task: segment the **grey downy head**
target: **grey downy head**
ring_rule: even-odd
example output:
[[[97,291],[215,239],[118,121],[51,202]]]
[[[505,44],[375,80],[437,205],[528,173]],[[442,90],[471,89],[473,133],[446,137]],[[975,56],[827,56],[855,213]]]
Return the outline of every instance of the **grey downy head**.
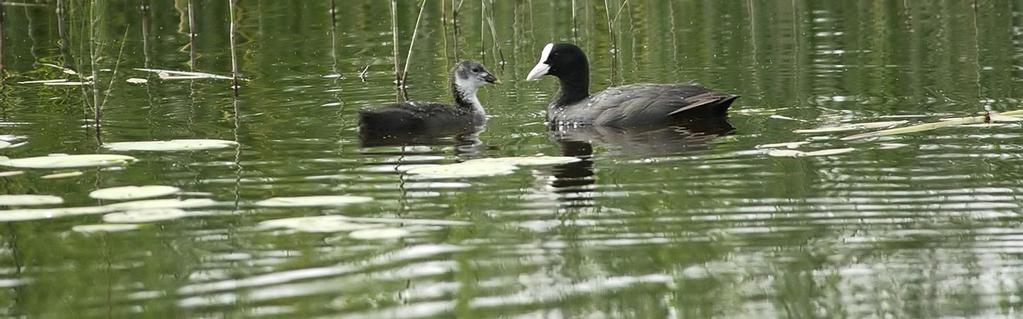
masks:
[[[452,72],[453,77],[452,82],[458,90],[464,93],[475,93],[479,87],[491,83],[498,84],[501,82],[493,75],[480,63],[476,61],[462,61],[457,63]]]

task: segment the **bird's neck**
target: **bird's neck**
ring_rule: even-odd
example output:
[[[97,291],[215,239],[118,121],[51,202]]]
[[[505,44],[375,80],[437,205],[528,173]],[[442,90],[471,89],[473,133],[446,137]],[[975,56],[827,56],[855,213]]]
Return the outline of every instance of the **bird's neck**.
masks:
[[[481,104],[476,95],[477,89],[470,86],[460,86],[457,82],[452,84],[451,89],[455,104],[461,109],[475,113],[482,114],[486,114]]]
[[[552,106],[564,106],[573,104],[585,99],[589,96],[589,82],[588,65],[578,69],[571,73],[559,77],[560,89],[558,94]]]

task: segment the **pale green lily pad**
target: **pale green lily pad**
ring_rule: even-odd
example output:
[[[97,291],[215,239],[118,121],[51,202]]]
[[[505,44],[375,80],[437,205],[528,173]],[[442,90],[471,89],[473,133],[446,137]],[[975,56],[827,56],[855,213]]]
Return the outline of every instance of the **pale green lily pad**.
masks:
[[[777,143],[757,145],[755,148],[760,149],[778,148],[782,148],[795,149],[803,145],[810,143],[809,141],[800,141],[796,142]]]
[[[41,179],[56,179],[74,177],[80,176],[84,174],[83,172],[79,171],[70,171],[68,172],[64,172],[51,174],[40,176]]]
[[[156,185],[147,185],[143,186],[127,186],[99,189],[89,193],[89,197],[96,199],[111,200],[127,200],[148,198],[159,197],[178,193],[180,189],[172,186]]]
[[[405,228],[376,228],[374,229],[364,229],[351,232],[348,236],[352,238],[364,240],[372,240],[395,239],[406,237],[412,233]]]
[[[0,195],[0,206],[21,206],[44,205],[62,204],[64,201],[61,197],[50,195]]]
[[[20,175],[24,174],[24,171],[3,171],[1,172],[0,173],[0,177],[7,177]]]
[[[796,133],[810,134],[825,133],[840,132],[858,130],[866,129],[883,128],[904,124],[909,121],[901,120],[899,121],[886,121],[862,123],[853,123],[830,127],[826,127],[811,129],[803,129],[793,131]]]
[[[112,151],[189,151],[218,149],[234,147],[238,144],[234,141],[211,139],[178,139],[176,140],[154,141],[120,142],[116,142],[103,144],[103,147]]]
[[[0,211],[0,222],[8,222],[34,220],[48,219],[72,216],[100,214],[117,210],[104,206],[94,206],[92,207],[51,208],[22,209],[8,210]]]
[[[146,209],[125,211],[123,212],[110,213],[103,216],[103,220],[108,223],[114,223],[118,224],[125,223],[146,223],[176,219],[190,216],[190,213],[177,208],[160,208],[156,209]]]
[[[576,157],[554,156],[528,156],[526,157],[509,157],[485,158],[469,160],[462,163],[467,165],[478,164],[503,164],[515,166],[534,166],[557,165],[578,162],[582,160]]]
[[[55,83],[68,82],[68,80],[66,79],[49,79],[45,80],[38,80],[22,81],[16,83],[18,84],[38,84]]]
[[[117,232],[137,230],[141,227],[141,225],[133,224],[93,224],[89,225],[77,225],[71,228],[72,230],[77,232],[84,233],[98,233]]]
[[[485,161],[478,161],[476,162],[466,162],[453,164],[439,165],[424,167],[418,167],[405,171],[409,174],[416,175],[421,178],[432,179],[455,178],[467,178],[506,175],[512,174],[517,168],[517,166],[502,163]]]
[[[796,150],[771,150],[768,154],[769,156],[778,157],[805,157],[826,156],[842,154],[854,151],[854,148],[840,148],[836,149],[828,149],[809,152],[805,152]]]
[[[75,155],[55,154],[55,155],[35,157],[11,159],[0,159],[0,165],[4,166],[22,168],[54,169],[59,168],[98,167],[120,165],[136,161],[137,159],[131,156],[111,154],[81,154]]]
[[[324,206],[341,206],[353,204],[369,202],[374,199],[370,197],[343,195],[326,195],[322,196],[309,196],[287,197],[275,197],[260,201],[255,203],[256,206],[267,207],[301,207]]]
[[[884,149],[882,150],[893,149],[901,148],[907,146],[908,146],[908,144],[898,143],[879,143],[879,145],[878,149]]]
[[[63,82],[48,82],[42,83],[43,85],[48,86],[80,86],[91,85],[94,83],[91,81],[65,81]]]
[[[191,208],[208,207],[217,205],[218,203],[212,199],[200,198],[193,199],[157,199],[122,202],[104,206],[110,208],[113,210],[138,210],[145,209],[168,208]]]
[[[354,222],[345,216],[331,215],[326,216],[314,216],[278,219],[263,221],[258,224],[259,228],[274,229],[279,229],[281,228],[294,230],[302,232],[345,232],[384,227],[384,225],[368,223],[360,223]]]

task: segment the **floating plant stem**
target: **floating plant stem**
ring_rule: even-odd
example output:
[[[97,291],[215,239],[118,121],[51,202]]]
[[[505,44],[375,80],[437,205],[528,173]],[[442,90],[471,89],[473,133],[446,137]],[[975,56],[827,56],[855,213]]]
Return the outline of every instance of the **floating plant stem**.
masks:
[[[235,96],[238,96],[239,85],[238,80],[238,67],[236,49],[236,41],[235,37],[236,29],[235,13],[237,0],[229,0],[230,28],[230,35],[229,33],[232,71],[232,86]]]
[[[420,23],[426,3],[426,0],[423,0],[420,6],[420,8],[414,28],[410,44],[408,48],[403,71],[400,77],[401,81],[402,81],[400,86],[402,95],[405,100],[408,99],[406,86],[404,82],[407,77],[412,52],[415,42],[419,28]]]
[[[403,97],[400,94],[403,81],[401,77],[400,69],[399,46],[398,39],[399,41],[397,21],[397,0],[391,0],[390,5],[390,13],[392,30],[393,58],[396,95],[396,101],[401,102]]]

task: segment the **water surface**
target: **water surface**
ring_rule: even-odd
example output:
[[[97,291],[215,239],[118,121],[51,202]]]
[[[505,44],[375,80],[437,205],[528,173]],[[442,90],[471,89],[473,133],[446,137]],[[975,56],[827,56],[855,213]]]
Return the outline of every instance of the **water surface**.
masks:
[[[55,64],[90,73],[89,4],[74,2],[60,18],[53,0],[4,5],[0,135],[29,143],[0,153],[12,158],[57,154],[107,153],[99,142],[204,138],[237,141],[240,147],[194,152],[126,152],[140,161],[116,169],[81,168],[82,176],[43,180],[41,176],[66,170],[32,169],[19,176],[0,177],[0,194],[58,194],[69,208],[112,203],[87,197],[95,189],[126,185],[173,185],[187,192],[179,198],[211,198],[221,205],[187,210],[202,216],[155,222],[134,231],[82,234],[72,227],[103,222],[100,214],[6,223],[0,227],[0,313],[12,317],[161,317],[544,318],[863,317],[1016,316],[1021,300],[1020,162],[1023,149],[1020,124],[951,128],[861,142],[839,140],[855,132],[800,134],[793,130],[853,123],[900,120],[922,122],[1019,108],[1023,13],[1019,2],[961,1],[631,1],[617,14],[622,2],[552,1],[466,1],[459,10],[457,38],[453,29],[450,5],[428,0],[410,59],[407,94],[418,100],[449,101],[448,70],[456,59],[480,59],[505,83],[480,92],[491,119],[482,133],[415,146],[367,146],[359,139],[355,114],[360,109],[395,101],[389,2],[344,0],[331,20],[329,1],[241,1],[237,14],[239,67],[244,78],[237,99],[223,80],[165,80],[131,68],[190,69],[229,76],[231,67],[227,1],[195,1],[196,42],[189,46],[187,1],[154,1],[146,12],[134,1],[114,1],[93,9],[95,48],[102,88],[113,82],[97,134],[89,95],[79,87],[53,87],[16,82],[67,77]],[[594,90],[622,83],[691,81],[741,96],[727,121],[641,131],[590,129],[548,132],[543,109],[556,90],[554,80],[522,82],[544,44],[551,41],[577,42],[590,56]],[[318,215],[453,221],[461,224],[399,225],[409,232],[401,238],[365,239],[348,232],[307,233],[259,228],[260,221]],[[400,172],[407,165],[456,162],[479,157],[577,155],[582,163],[524,168],[505,176],[424,181]],[[264,208],[253,203],[273,196],[352,195],[373,197],[373,202],[339,207]],[[854,147],[854,152],[822,157],[772,157],[756,145],[810,140],[801,151]],[[420,1],[401,1],[397,10],[402,62],[411,40]],[[124,82],[129,77],[150,79],[144,86]],[[606,16],[618,17],[609,33]]]

